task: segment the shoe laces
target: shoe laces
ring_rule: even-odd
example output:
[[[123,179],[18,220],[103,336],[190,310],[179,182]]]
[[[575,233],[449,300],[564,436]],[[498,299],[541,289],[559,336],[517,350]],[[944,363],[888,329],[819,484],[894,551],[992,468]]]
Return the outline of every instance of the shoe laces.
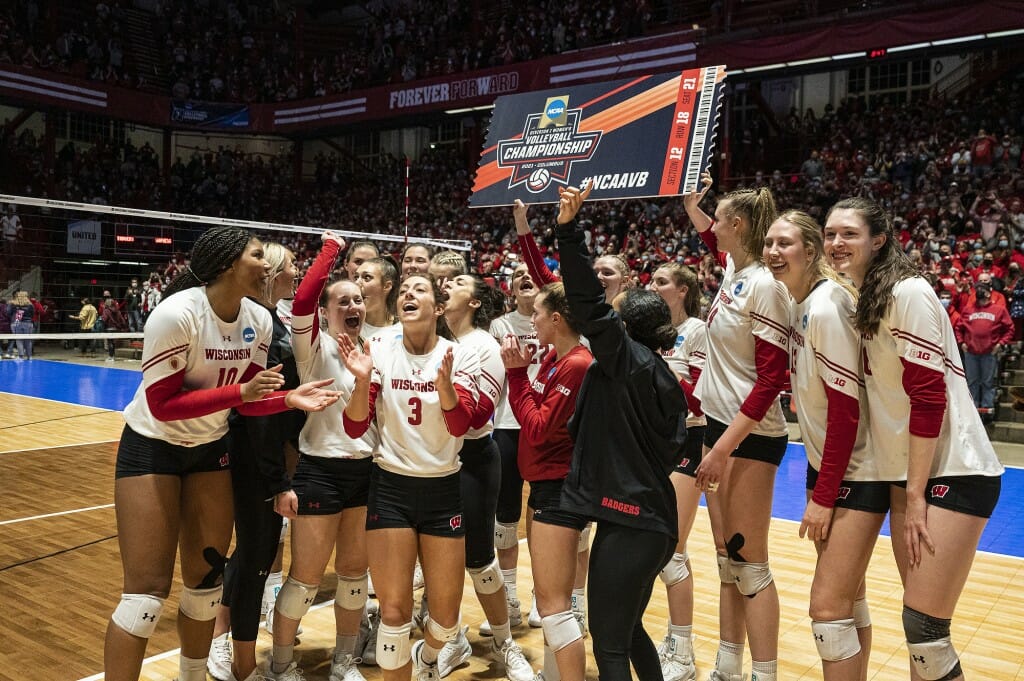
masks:
[[[510,639],[501,647],[501,652],[507,668],[516,666],[520,664],[529,664],[521,647],[514,641],[514,640]]]

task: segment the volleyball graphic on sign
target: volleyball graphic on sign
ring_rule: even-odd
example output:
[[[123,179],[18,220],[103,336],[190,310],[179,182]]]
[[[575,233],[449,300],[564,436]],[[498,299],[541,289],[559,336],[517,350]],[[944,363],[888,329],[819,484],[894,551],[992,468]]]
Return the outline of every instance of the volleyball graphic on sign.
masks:
[[[528,190],[534,193],[538,193],[544,190],[548,185],[550,181],[550,174],[548,170],[542,168],[534,171],[529,177],[527,183]]]

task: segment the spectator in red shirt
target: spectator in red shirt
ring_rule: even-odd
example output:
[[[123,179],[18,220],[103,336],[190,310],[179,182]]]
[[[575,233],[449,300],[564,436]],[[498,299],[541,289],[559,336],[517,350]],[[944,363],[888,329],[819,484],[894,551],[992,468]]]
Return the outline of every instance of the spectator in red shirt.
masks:
[[[993,304],[991,286],[980,281],[975,287],[976,300],[963,310],[958,324],[954,329],[957,340],[964,355],[964,366],[971,394],[976,406],[983,411],[983,416],[991,417],[995,396],[995,376],[998,366],[998,356],[1006,345],[1012,341],[1014,328],[1007,309]]]
[[[976,138],[972,141],[971,154],[974,176],[980,177],[987,173],[992,168],[997,140],[992,136],[986,133],[986,129],[980,129]]]

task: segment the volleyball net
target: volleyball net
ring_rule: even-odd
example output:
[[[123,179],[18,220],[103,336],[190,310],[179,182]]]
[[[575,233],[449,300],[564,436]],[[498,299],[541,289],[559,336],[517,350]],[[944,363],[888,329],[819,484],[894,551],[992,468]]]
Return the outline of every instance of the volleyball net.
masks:
[[[145,317],[160,299],[160,292],[187,264],[194,241],[210,227],[231,226],[247,229],[263,241],[280,243],[294,252],[301,276],[320,248],[322,233],[330,227],[265,222],[66,201],[37,197],[0,194],[0,211],[3,217],[3,249],[0,259],[0,303],[7,311],[24,291],[36,307],[30,334],[24,324],[8,329],[0,311],[0,356],[18,355],[17,341],[32,341],[38,348],[77,347],[83,352],[99,355],[114,349],[118,357],[133,357],[139,354]],[[331,229],[349,242],[370,241],[382,252],[399,257],[406,244],[423,243],[437,250],[453,250],[467,255],[471,248],[470,241],[398,234]],[[99,313],[111,299],[123,314],[128,331],[109,330],[102,323],[84,329],[80,316],[86,299]],[[139,302],[126,303],[133,281],[142,297]],[[17,322],[17,311],[6,322]]]

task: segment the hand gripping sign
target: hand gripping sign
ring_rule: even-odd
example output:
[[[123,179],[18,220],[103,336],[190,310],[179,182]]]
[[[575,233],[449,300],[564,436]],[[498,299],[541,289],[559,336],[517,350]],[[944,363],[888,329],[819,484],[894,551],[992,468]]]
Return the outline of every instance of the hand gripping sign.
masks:
[[[517,198],[526,203],[558,202],[558,186],[583,186],[588,179],[594,183],[594,199],[620,199],[685,194],[698,188],[700,175],[710,163],[726,70],[722,65],[626,80],[498,97],[470,199],[470,207],[510,206]]]

